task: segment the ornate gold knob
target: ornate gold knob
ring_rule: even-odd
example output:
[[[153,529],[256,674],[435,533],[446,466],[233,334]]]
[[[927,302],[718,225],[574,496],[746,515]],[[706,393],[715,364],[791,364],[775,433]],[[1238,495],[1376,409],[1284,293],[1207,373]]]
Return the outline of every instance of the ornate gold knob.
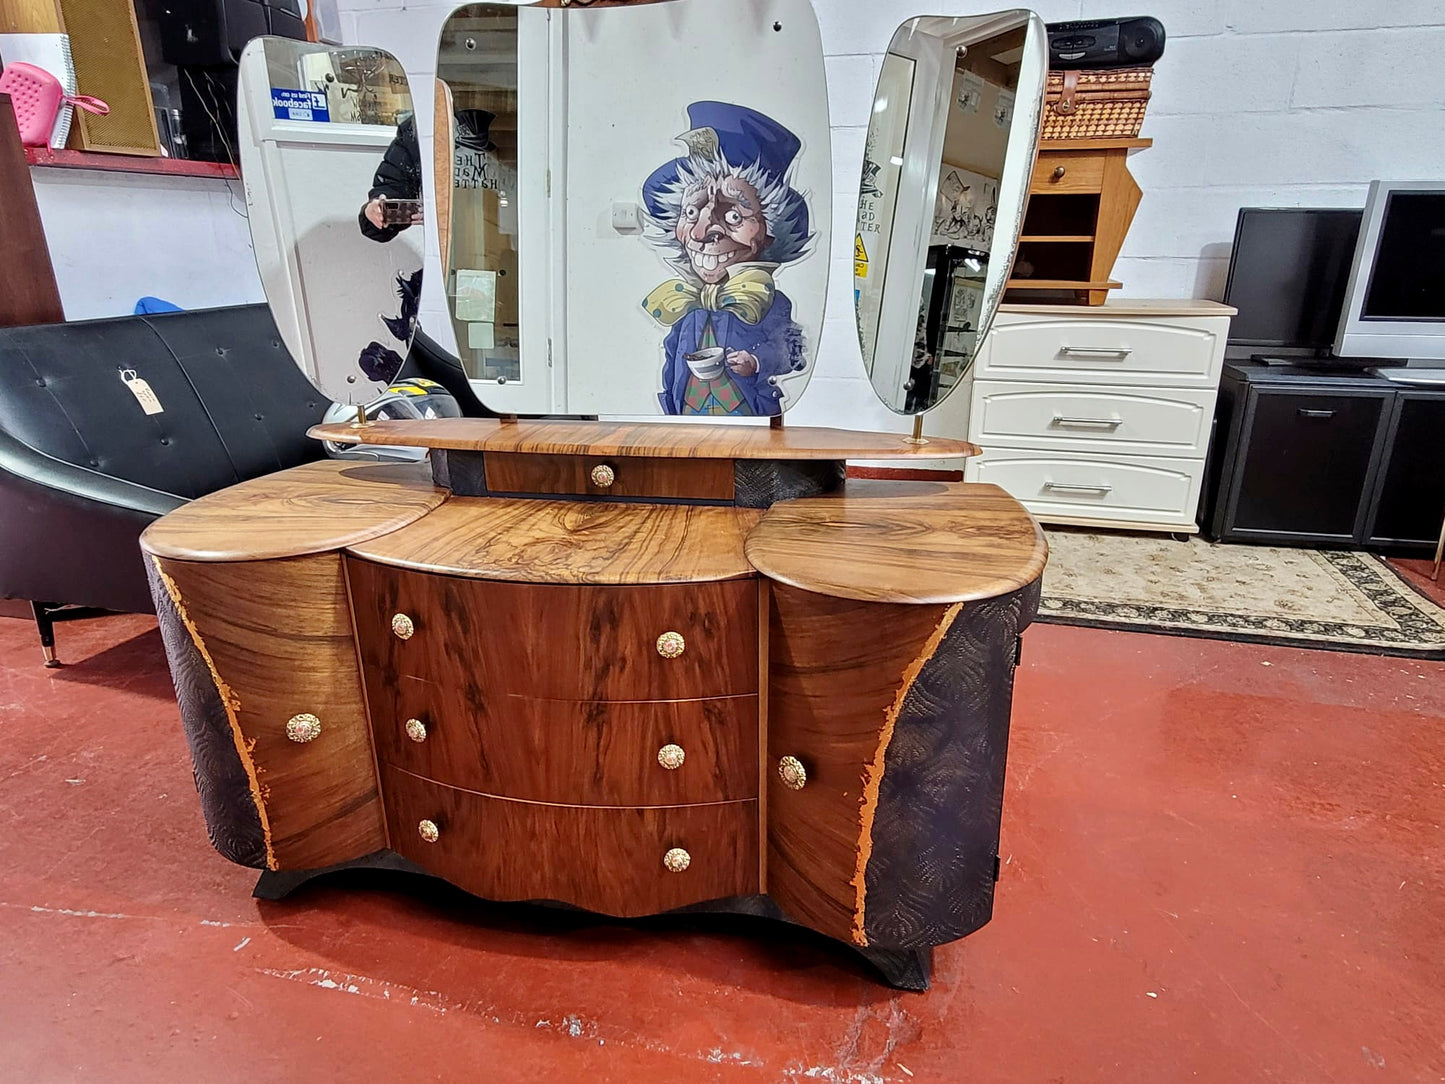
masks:
[[[785,787],[794,790],[802,790],[807,784],[807,773],[801,761],[792,755],[786,755],[780,758],[778,766],[778,774]]]
[[[411,618],[404,614],[399,613],[394,615],[391,621],[392,632],[400,639],[405,640],[411,639],[415,631],[415,625]]]
[[[1062,165],[1058,165],[1053,171],[1051,176],[1054,181],[1062,180],[1066,174],[1066,167]]]
[[[657,758],[660,765],[668,770],[678,770],[684,763],[686,754],[683,748],[676,744],[670,743],[665,745],[658,751]]]
[[[428,819],[422,819],[418,825],[418,832],[421,839],[426,842],[431,843],[437,842],[439,838],[439,829],[436,823]]]
[[[615,480],[615,470],[609,465],[604,463],[595,465],[590,472],[590,480],[596,487],[607,488],[612,486]]]
[[[659,655],[667,659],[674,659],[680,657],[685,651],[685,640],[680,633],[673,631],[668,631],[661,634],[656,640],[656,649]]]
[[[404,728],[407,735],[413,742],[420,743],[426,741],[428,735],[425,724],[419,719],[415,718],[411,718],[405,721]]]
[[[689,854],[685,849],[676,847],[667,851],[663,857],[663,864],[668,871],[675,873],[682,873],[689,867],[691,859]]]
[[[321,732],[321,723],[318,717],[311,713],[301,713],[290,718],[286,724],[286,735],[292,741],[300,743],[307,743],[318,737]]]

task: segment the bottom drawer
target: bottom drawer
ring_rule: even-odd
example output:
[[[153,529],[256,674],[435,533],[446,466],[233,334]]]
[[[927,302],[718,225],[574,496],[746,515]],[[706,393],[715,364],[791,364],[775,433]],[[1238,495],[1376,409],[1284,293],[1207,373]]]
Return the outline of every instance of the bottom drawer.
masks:
[[[553,900],[618,917],[642,916],[708,900],[759,892],[758,805],[754,800],[703,805],[642,808],[551,805],[492,797],[440,784],[384,764],[380,774],[391,845],[396,852],[465,890],[491,900]],[[674,872],[663,859],[676,848],[687,852],[687,868]],[[435,842],[422,838],[422,821],[435,825]]]
[[[966,480],[997,484],[1021,502],[1036,517],[1047,522],[1053,519],[1091,519],[1194,529],[1205,464],[1203,460],[1153,458],[1115,455],[1057,453],[1032,450],[990,449],[968,462]]]

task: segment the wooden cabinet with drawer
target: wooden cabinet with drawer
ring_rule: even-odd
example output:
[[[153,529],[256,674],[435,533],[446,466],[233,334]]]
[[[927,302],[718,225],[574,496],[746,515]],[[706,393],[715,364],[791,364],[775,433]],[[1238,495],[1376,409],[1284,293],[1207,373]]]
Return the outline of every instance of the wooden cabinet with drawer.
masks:
[[[1047,545],[1034,519],[998,486],[843,480],[845,458],[932,461],[976,452],[962,441],[755,427],[461,421],[469,438],[425,422],[376,425],[368,440],[450,441],[425,467],[317,463],[200,499],[151,527],[144,540],[204,807],[216,847],[233,860],[266,869],[255,892],[271,899],[338,865],[424,871],[491,900],[549,901],[623,918],[691,908],[777,917],[826,933],[865,955],[896,985],[926,989],[932,949],[973,931],[992,915],[1013,666],[1036,605]],[[613,464],[614,501],[594,493],[589,464]]]
[[[1208,301],[1118,301],[1095,307],[1010,305],[1002,307],[976,366],[969,417],[968,439],[982,447],[984,454],[965,463],[966,479],[1000,484],[1044,522],[1103,527],[1115,526],[1191,533],[1198,530],[1198,508],[1231,309]]]

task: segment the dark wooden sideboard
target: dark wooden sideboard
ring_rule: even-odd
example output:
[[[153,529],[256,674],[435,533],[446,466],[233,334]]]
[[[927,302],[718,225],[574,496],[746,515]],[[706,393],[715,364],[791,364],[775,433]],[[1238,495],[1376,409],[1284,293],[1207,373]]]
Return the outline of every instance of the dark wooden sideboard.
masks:
[[[264,870],[257,893],[277,898],[314,873],[353,863],[427,871],[489,900],[554,901],[623,918],[686,908],[766,915],[808,926],[860,950],[897,986],[926,988],[933,947],[972,932],[992,915],[1012,687],[1020,634],[1033,617],[1047,548],[1036,522],[995,485],[843,480],[846,457],[922,463],[975,451],[961,442],[826,430],[473,420],[376,424],[359,437],[369,443],[421,443],[432,448],[432,468],[322,461],[203,497],[156,522],[142,538],[212,842],[226,858]],[[334,441],[360,438],[341,425],[312,431]]]
[[[1307,366],[1235,362],[1226,364],[1220,388],[1204,520],[1211,536],[1220,540],[1341,545],[1425,554],[1434,550],[1445,514],[1445,388],[1402,384],[1363,372]]]

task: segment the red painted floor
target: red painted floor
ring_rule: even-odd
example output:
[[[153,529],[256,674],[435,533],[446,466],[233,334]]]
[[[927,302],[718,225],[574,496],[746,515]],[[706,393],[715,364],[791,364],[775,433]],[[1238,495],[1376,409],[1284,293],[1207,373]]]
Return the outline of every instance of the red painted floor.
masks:
[[[0,1079],[20,1081],[318,1080],[657,1081],[1340,1081],[1439,1080],[1445,1064],[1445,664],[1048,626],[1030,630],[1018,682],[996,919],[977,934],[938,952],[934,990],[922,996],[889,991],[828,943],[760,922],[697,918],[639,928],[479,903],[403,880],[355,875],[271,904],[250,899],[254,873],[229,865],[208,848],[157,635],[148,618],[119,617],[62,626],[63,671],[44,671],[26,623],[0,618]]]

